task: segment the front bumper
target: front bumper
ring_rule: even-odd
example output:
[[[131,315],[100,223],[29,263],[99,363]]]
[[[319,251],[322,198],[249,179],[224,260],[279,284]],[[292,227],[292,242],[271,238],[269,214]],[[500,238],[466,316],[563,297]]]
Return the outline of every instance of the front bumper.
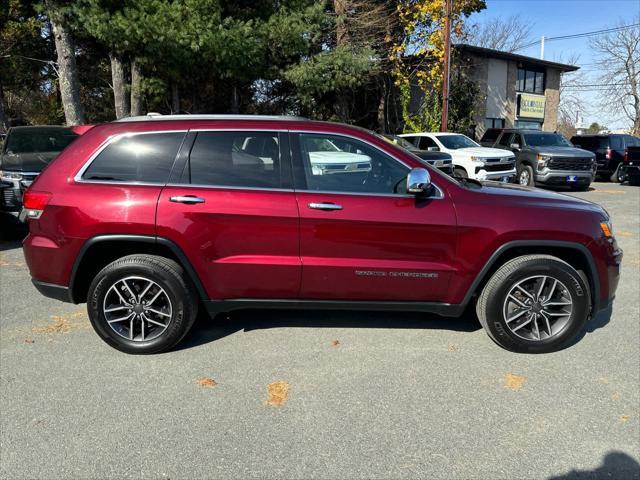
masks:
[[[566,184],[589,184],[595,180],[595,172],[592,170],[584,171],[557,170],[545,169],[535,174],[535,181],[538,183],[542,183],[555,185]],[[569,182],[567,177],[574,177],[577,179],[573,182]]]
[[[487,172],[486,170],[480,169],[476,174],[476,179],[481,180],[506,181],[511,182],[515,179],[516,175],[516,171],[514,167],[513,169],[509,170],[500,171],[492,172]]]

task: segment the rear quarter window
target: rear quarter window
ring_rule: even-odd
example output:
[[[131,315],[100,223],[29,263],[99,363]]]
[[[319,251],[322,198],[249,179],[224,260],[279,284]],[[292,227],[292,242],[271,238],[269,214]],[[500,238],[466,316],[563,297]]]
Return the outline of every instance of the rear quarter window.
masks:
[[[181,132],[175,133],[165,133],[141,134],[120,137],[108,144],[96,157],[82,175],[82,180],[97,181],[129,182],[144,183],[166,183],[168,179],[174,161],[185,134]]]

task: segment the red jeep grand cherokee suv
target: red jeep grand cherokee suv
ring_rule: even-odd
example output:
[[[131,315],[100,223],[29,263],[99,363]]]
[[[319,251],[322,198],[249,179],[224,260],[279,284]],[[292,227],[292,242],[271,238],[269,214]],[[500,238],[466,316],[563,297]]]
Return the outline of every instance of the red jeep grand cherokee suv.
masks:
[[[173,347],[190,330],[199,307],[211,314],[247,307],[413,310],[457,317],[475,300],[478,317],[492,339],[507,350],[542,353],[560,348],[576,336],[589,316],[610,305],[617,286],[622,253],[617,247],[606,212],[596,204],[563,195],[516,186],[447,177],[404,150],[367,131],[350,126],[283,117],[163,116],[138,118],[96,126],[64,150],[27,190],[24,213],[31,230],[23,246],[34,284],[46,296],[74,303],[87,302],[90,320],[100,337],[113,347],[129,353],[156,353]]]

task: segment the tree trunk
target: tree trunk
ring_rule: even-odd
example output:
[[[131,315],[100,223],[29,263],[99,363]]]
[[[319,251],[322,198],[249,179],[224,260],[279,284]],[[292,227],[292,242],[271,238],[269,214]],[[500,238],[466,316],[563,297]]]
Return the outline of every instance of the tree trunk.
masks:
[[[180,101],[178,84],[175,81],[171,81],[171,113],[175,114],[179,113],[180,109]]]
[[[347,9],[347,0],[334,0],[333,3],[334,7],[334,11],[336,15],[336,45],[340,46],[341,45],[349,43],[350,39],[348,28],[346,21],[348,16]]]
[[[142,115],[142,94],[141,90],[142,78],[142,72],[140,62],[134,57],[131,62],[131,115],[133,116]]]
[[[130,115],[130,111],[129,98],[127,94],[127,83],[125,77],[124,65],[120,56],[110,51],[109,56],[111,64],[112,82],[112,87],[114,94],[114,101],[116,120]]]
[[[3,88],[1,82],[0,85],[0,131],[6,132],[8,130],[9,126],[9,122],[5,112],[4,105],[4,93]]]
[[[239,99],[237,86],[234,84],[232,88],[230,111],[231,113],[235,114],[239,113]]]
[[[85,123],[84,111],[80,99],[80,87],[75,56],[75,45],[71,34],[65,25],[63,17],[55,12],[55,6],[48,0],[46,4],[48,11],[54,37],[57,54],[57,64],[61,97],[67,125],[75,125]]]

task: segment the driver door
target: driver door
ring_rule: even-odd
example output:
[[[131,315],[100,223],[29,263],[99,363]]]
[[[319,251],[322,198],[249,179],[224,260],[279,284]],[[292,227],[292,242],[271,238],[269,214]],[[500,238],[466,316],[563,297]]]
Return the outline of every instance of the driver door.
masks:
[[[442,301],[445,297],[454,266],[456,238],[456,218],[451,200],[442,189],[436,189],[434,197],[421,199],[406,193],[406,177],[411,168],[376,147],[351,137],[316,133],[291,134],[297,197],[300,220],[300,251],[302,267],[301,299],[392,301]]]

